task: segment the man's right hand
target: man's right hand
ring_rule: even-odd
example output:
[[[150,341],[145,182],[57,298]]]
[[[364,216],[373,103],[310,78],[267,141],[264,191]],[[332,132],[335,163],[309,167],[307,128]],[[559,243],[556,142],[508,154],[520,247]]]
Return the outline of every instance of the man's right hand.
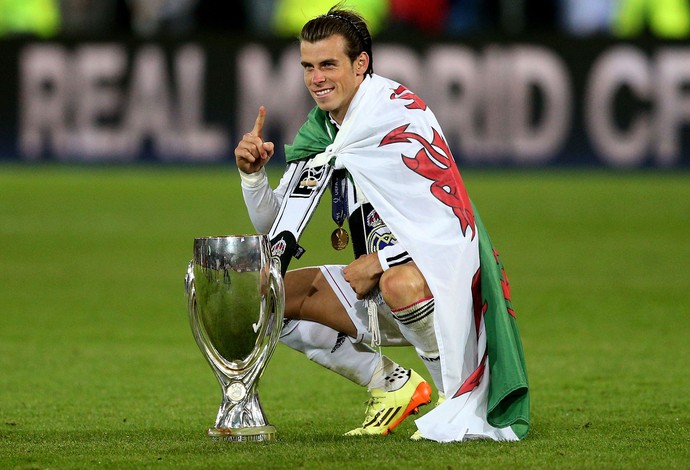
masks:
[[[264,142],[262,131],[265,119],[266,113],[264,106],[260,106],[254,127],[250,132],[244,135],[242,139],[238,144],[235,150],[236,163],[240,171],[249,174],[259,171],[270,159],[274,153],[274,142]]]

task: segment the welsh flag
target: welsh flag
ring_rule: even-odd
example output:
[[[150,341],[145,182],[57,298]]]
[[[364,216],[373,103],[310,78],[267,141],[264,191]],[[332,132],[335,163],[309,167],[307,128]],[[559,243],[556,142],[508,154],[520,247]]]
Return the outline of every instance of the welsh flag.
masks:
[[[489,388],[487,411],[489,423],[498,428],[510,426],[517,436],[521,439],[527,435],[530,427],[530,400],[527,374],[522,344],[517,325],[516,315],[511,302],[509,282],[503,264],[475,207],[473,206],[476,224],[479,232],[481,299],[479,307],[484,318],[491,378]]]

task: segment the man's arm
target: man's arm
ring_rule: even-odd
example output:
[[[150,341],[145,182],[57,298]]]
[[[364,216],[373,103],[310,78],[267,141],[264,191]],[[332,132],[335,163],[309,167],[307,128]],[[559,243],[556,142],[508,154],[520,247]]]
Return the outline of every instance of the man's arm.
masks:
[[[275,193],[271,190],[266,173],[264,168],[274,153],[274,144],[270,142],[265,142],[263,138],[263,127],[266,115],[265,108],[261,105],[253,128],[250,132],[245,134],[235,149],[236,162],[241,178],[241,184],[244,200],[251,220],[256,230],[261,233],[267,233],[276,217],[284,193]]]
[[[256,231],[260,233],[268,233],[277,215],[288,188],[290,179],[293,172],[295,164],[289,164],[287,169],[275,190],[272,191],[264,167],[255,173],[249,174],[244,173],[240,170],[242,194],[247,208],[250,219]]]

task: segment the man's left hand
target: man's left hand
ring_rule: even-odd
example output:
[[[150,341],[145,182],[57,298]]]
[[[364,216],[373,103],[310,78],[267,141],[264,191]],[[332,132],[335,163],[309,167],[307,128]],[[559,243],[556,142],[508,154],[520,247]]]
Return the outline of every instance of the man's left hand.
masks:
[[[372,254],[362,255],[343,269],[344,279],[348,282],[357,295],[357,299],[362,299],[374,288],[378,286],[378,283],[383,271],[379,261],[377,253],[370,253]]]

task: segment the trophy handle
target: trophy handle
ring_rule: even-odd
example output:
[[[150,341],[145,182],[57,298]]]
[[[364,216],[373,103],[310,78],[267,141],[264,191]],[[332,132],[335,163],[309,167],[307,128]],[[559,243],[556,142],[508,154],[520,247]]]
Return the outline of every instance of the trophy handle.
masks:
[[[273,352],[281,334],[284,316],[285,296],[284,282],[281,272],[281,263],[279,258],[272,258],[270,265],[270,293],[268,301],[269,309],[268,315],[273,320],[270,325],[271,331],[269,332],[270,342],[273,346],[268,353],[266,360],[269,360]]]
[[[206,347],[201,338],[201,333],[199,330],[199,324],[196,305],[196,300],[194,280],[194,269],[193,271],[194,262],[192,259],[188,265],[187,271],[185,277],[185,295],[187,302],[187,306],[188,318],[193,335],[196,342],[201,351],[205,353]],[[213,368],[213,363],[209,357],[204,353],[204,356]]]

